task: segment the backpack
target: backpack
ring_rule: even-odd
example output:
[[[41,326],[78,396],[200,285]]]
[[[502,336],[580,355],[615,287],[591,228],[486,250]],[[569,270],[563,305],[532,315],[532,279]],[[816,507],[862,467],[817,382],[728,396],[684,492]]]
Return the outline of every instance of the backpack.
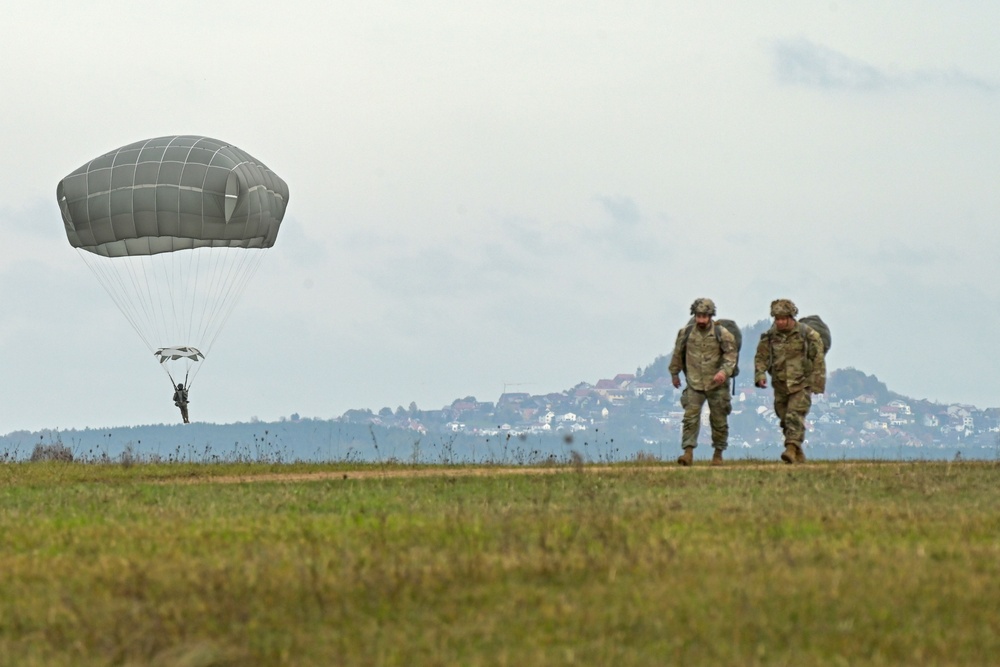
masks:
[[[810,315],[801,318],[797,321],[800,326],[806,351],[805,364],[804,369],[807,375],[811,374],[812,370],[812,366],[809,357],[809,338],[807,334],[808,330],[812,329],[819,334],[824,346],[824,355],[828,353],[832,344],[832,338],[828,325],[817,315]],[[773,357],[773,350],[770,346],[770,335],[775,329],[773,327],[761,335],[761,339],[768,339],[769,345],[769,358],[767,367],[769,371],[772,365]]]
[[[817,315],[808,315],[797,321],[816,331],[820,336],[823,342],[824,348],[824,353],[828,353],[832,344],[832,340],[830,330],[827,324]]]
[[[738,325],[732,320],[728,319],[716,319],[713,324],[713,329],[717,342],[721,343],[721,334],[719,330],[720,326],[724,328],[734,336],[737,355],[737,360],[732,375],[734,379],[739,373],[739,356],[742,345],[742,332]],[[692,317],[686,326],[683,342],[680,350],[682,367],[686,374],[686,347],[687,341],[695,325],[694,317]]]

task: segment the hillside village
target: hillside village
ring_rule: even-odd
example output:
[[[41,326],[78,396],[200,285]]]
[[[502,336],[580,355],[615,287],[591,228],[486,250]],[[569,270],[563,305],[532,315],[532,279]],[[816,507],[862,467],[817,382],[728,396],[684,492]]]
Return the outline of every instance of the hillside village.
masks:
[[[669,376],[649,377],[656,364],[645,372],[624,373],[592,383],[583,382],[566,391],[537,395],[518,392],[503,393],[495,403],[465,396],[438,410],[419,410],[412,403],[410,409],[350,410],[339,419],[351,423],[368,423],[426,433],[453,433],[473,436],[522,435],[560,435],[568,439],[578,432],[598,430],[615,436],[639,439],[648,446],[679,444],[683,411],[679,402],[681,391],[671,385]],[[840,369],[830,374],[827,394],[814,396],[808,423],[807,445],[820,445],[835,452],[872,448],[934,449],[963,444],[981,447],[1000,446],[1000,409],[956,404],[946,405],[911,399],[892,393],[876,378],[852,369]],[[730,418],[730,447],[750,448],[780,441],[780,427],[772,406],[772,390],[754,388],[750,378],[741,376],[737,381]],[[707,409],[706,405],[700,443],[708,443]]]
[[[582,460],[611,462],[642,458],[670,460],[679,449],[682,424],[680,393],[661,370],[666,364],[661,357],[648,367],[590,383],[584,381],[565,391],[542,394],[506,392],[495,402],[462,397],[439,409],[424,410],[411,403],[408,408],[354,409],[330,420],[289,415],[276,422],[196,423],[13,432],[0,437],[0,460],[13,461],[33,456],[37,447],[56,447],[83,461],[129,461],[142,456],[169,461],[324,461],[501,462],[522,464],[581,456]],[[850,368],[830,373],[825,394],[814,397],[807,423],[807,453],[815,459],[1000,459],[1000,409],[915,400],[889,391],[879,379]],[[782,437],[769,389],[756,390],[746,374],[738,377],[730,419],[730,457],[777,459]],[[710,433],[705,412],[697,456],[710,456]]]
[[[474,460],[526,462],[579,455],[585,460],[618,461],[649,456],[668,461],[679,449],[682,425],[681,390],[671,386],[667,356],[661,355],[646,367],[549,393],[503,392],[495,402],[465,395],[438,409],[421,409],[412,401],[407,408],[352,409],[335,418],[283,417],[278,422],[194,423],[58,431],[14,432],[0,438],[0,456],[15,459],[29,454],[37,444],[63,443],[78,457],[101,460],[135,452],[181,460],[380,460],[445,461]],[[876,378],[852,367],[829,372],[825,394],[815,396],[807,421],[807,452],[819,459],[951,459],[960,457],[1000,459],[1000,408],[980,408],[962,404],[942,404],[897,394]],[[783,440],[770,389],[756,389],[752,382],[754,345],[742,345],[739,356],[740,374],[735,378],[729,438],[731,453],[746,458],[775,458]],[[756,340],[771,324],[763,320],[741,330],[743,341]],[[706,406],[697,456],[710,454]]]

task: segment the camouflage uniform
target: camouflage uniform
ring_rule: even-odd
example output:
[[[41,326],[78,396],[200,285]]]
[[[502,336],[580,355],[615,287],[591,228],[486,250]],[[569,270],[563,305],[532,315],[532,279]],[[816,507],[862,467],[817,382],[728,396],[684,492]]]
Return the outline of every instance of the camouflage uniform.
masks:
[[[734,335],[713,321],[704,332],[692,323],[678,332],[669,368],[672,377],[677,378],[683,369],[687,386],[681,395],[681,404],[684,409],[682,443],[683,449],[696,447],[699,433],[702,407],[707,400],[709,406],[713,448],[724,451],[728,443],[728,416],[732,410],[731,397],[728,380],[717,385],[712,379],[720,370],[724,372],[727,379],[731,377],[737,362],[737,350]],[[714,316],[714,304],[711,312]]]
[[[778,331],[775,326],[762,335],[755,354],[755,382],[758,386],[770,373],[774,394],[774,409],[779,418],[784,437],[786,450],[791,446],[797,454],[796,461],[805,461],[801,446],[805,438],[805,419],[811,407],[811,393],[824,393],[826,379],[825,354],[822,339],[817,331],[795,321],[790,331]],[[798,310],[788,300],[778,300],[777,312],[793,318]],[[772,303],[772,316],[775,312],[775,307]]]
[[[189,423],[188,410],[188,391],[184,388],[183,384],[178,384],[174,393],[173,398],[174,403],[180,410],[183,421],[185,424]]]

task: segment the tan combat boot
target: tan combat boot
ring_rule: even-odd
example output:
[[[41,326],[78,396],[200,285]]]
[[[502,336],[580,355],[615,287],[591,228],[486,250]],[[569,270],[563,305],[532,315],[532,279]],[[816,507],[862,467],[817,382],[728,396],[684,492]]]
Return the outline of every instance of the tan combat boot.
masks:
[[[683,455],[677,459],[677,463],[683,466],[688,466],[692,465],[693,461],[693,447],[685,447]]]
[[[804,454],[803,448],[801,444],[795,444],[795,463],[799,464],[806,462],[806,458]]]
[[[796,460],[797,456],[796,451],[796,445],[793,443],[786,443],[784,452],[782,453],[780,458],[784,462],[788,464],[793,464]]]
[[[719,466],[723,465],[723,449],[715,448],[711,463],[712,466]]]

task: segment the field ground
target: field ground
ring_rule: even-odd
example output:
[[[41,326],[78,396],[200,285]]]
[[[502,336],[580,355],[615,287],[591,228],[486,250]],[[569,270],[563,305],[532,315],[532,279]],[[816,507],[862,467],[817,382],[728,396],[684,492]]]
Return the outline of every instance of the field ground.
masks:
[[[142,665],[200,667],[231,665],[995,665],[1000,648],[1000,462],[820,462],[797,466],[755,461],[686,468],[649,461],[640,463],[524,467],[309,464],[147,464],[13,463],[0,467],[0,665]]]

